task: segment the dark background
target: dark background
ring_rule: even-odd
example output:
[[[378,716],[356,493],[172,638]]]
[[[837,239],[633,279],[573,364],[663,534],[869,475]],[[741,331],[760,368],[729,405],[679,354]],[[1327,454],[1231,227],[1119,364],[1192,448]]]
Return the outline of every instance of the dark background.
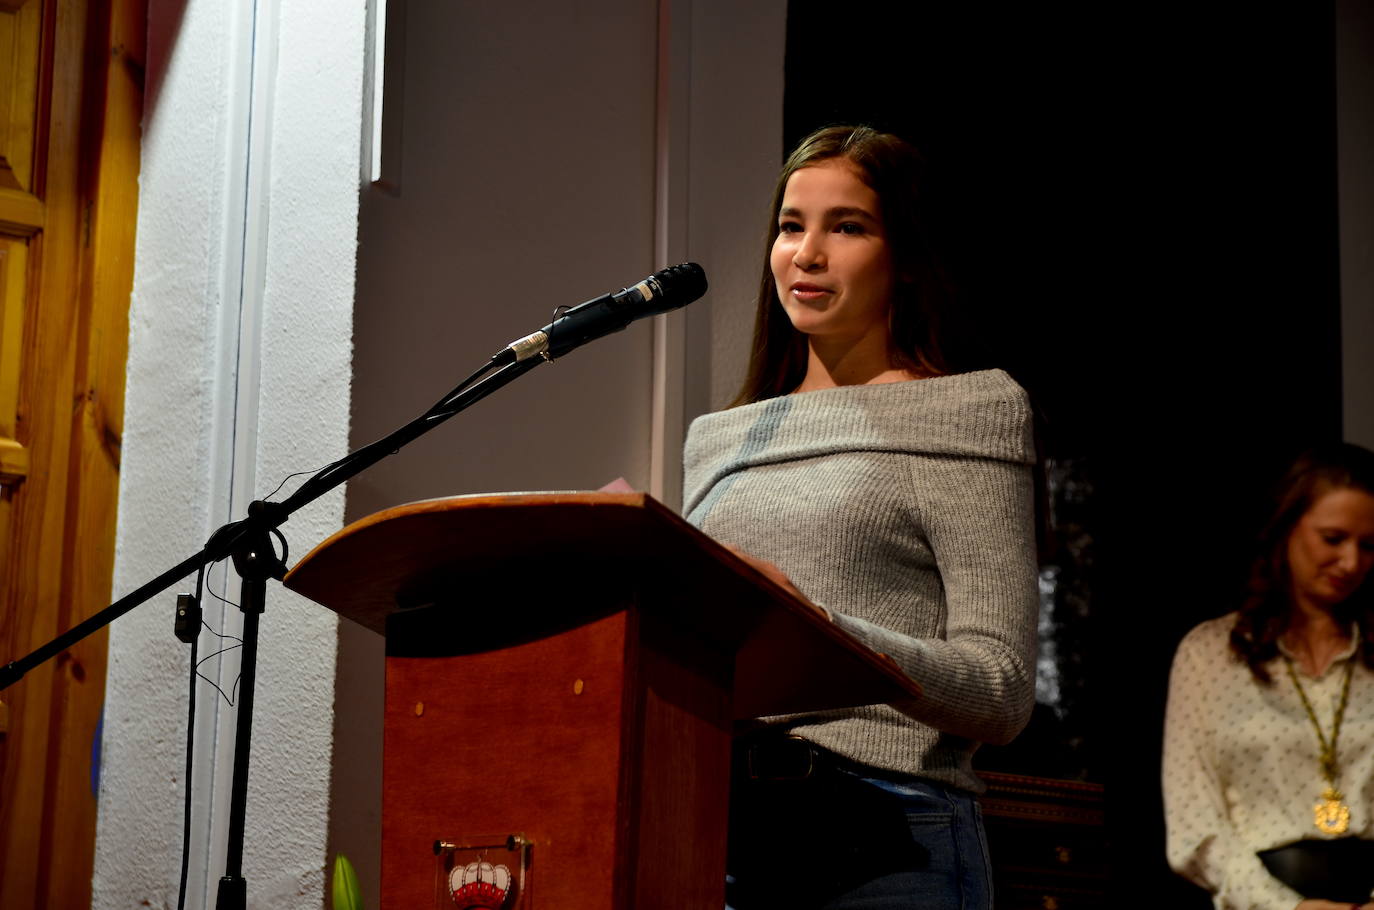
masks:
[[[952,4],[852,5],[793,0],[789,7],[784,124],[786,150],[821,124],[863,122],[897,133],[919,146],[930,162],[933,224],[960,295],[967,333],[965,366],[1003,366],[1029,390],[1038,411],[1042,449],[1077,492],[1047,543],[1045,561],[1065,567],[1080,596],[1062,637],[1068,717],[1040,716],[1016,747],[980,752],[981,766],[1084,778],[1105,784],[1114,886],[1123,897],[1184,898],[1190,889],[1165,866],[1158,766],[1168,669],[1176,643],[1193,624],[1234,609],[1267,489],[1295,453],[1310,442],[1341,435],[1333,8],[1324,3],[1282,2],[1222,10],[1182,4],[1130,3],[1061,11],[1014,7],[955,11]]]

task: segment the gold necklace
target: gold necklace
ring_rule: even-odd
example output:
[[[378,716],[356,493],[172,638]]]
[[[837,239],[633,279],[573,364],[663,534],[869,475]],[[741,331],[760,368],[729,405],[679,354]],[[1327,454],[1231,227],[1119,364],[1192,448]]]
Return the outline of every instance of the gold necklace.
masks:
[[[1349,829],[1350,807],[1342,802],[1344,797],[1336,785],[1338,770],[1336,758],[1337,743],[1348,700],[1350,685],[1355,661],[1354,657],[1348,658],[1339,705],[1333,718],[1332,733],[1329,742],[1324,735],[1314,710],[1295,672],[1292,662],[1285,654],[1284,658],[1288,673],[1296,688],[1304,708],[1316,732],[1320,748],[1320,760],[1323,776],[1327,783],[1320,800],[1313,807],[1315,827],[1323,833],[1337,835],[1343,834]]]

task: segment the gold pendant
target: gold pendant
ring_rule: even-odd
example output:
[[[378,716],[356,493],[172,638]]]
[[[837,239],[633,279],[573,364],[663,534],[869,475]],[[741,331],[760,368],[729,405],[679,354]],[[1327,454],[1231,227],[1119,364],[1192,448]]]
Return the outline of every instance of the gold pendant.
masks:
[[[1322,794],[1321,801],[1314,805],[1314,822],[1317,829],[1323,833],[1338,835],[1343,834],[1348,830],[1350,819],[1350,808],[1342,803],[1343,795],[1333,787],[1327,787]]]

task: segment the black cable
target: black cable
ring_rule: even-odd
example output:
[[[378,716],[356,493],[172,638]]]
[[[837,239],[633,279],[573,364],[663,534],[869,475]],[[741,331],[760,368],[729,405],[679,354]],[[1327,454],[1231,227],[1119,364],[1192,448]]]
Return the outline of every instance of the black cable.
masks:
[[[443,397],[421,416],[389,434],[350,453],[305,481],[285,501],[265,505],[276,507],[260,509],[272,526],[278,525],[298,509],[386,457],[394,453],[438,424],[487,396],[542,363],[544,359],[532,357],[498,366],[498,358],[494,358],[465,379],[456,389]]]
[[[272,528],[271,533],[275,536],[282,546],[282,551],[278,559],[282,564],[286,564],[289,560],[289,545],[287,540],[278,528]]]
[[[217,632],[199,615],[202,595],[208,588],[205,584],[205,566],[201,566],[197,574],[194,608],[187,606],[198,620],[194,636],[179,629],[178,634],[190,639],[191,651],[188,684],[188,708],[182,852],[177,909],[184,910],[188,880],[190,838],[193,802],[192,783],[196,706],[197,678],[208,681],[233,708],[240,675],[228,695],[212,680],[199,672],[200,665],[226,651],[242,646],[242,638]],[[222,641],[228,639],[239,643],[217,650],[202,660],[198,655],[199,632],[202,628]],[[210,594],[225,603],[232,603],[211,590]]]
[[[211,596],[224,603],[232,607],[239,608],[239,604],[229,600],[216,592],[211,588],[207,586],[206,589]],[[214,632],[207,624],[205,628],[209,629],[214,634],[221,638],[230,637],[233,636],[224,636]]]
[[[178,910],[184,910],[188,878],[190,837],[192,817],[192,789],[193,757],[196,705],[196,680],[198,674],[198,635],[192,640],[188,684],[188,711],[185,772],[184,777],[185,785],[182,853],[179,884]],[[197,573],[195,603],[199,604],[203,592],[204,566]]]
[[[201,619],[201,626],[212,635],[223,641],[228,640],[239,643],[216,650],[202,659],[195,665],[197,676],[211,685],[225,700],[229,707],[235,707],[235,697],[241,677],[241,673],[236,678],[231,690],[228,694],[212,679],[199,672],[200,665],[226,652],[242,646],[243,642],[242,638],[224,633],[217,632],[205,621]],[[206,590],[215,598],[231,606],[238,607],[238,605],[217,594],[214,590],[207,585]]]
[[[291,478],[308,474],[315,474],[334,466],[334,462],[330,463],[317,469],[294,472],[287,474],[280,483],[271,492],[260,498],[264,500],[269,500],[279,492]]]
[[[392,439],[394,433],[361,447],[327,466],[306,481],[297,492],[309,485],[327,484],[335,471],[350,469],[353,464],[383,447],[389,448],[392,455],[398,449]],[[488,361],[435,403],[420,416],[417,421],[433,422],[437,420],[441,422],[453,415],[448,411],[453,405],[455,399],[479,380],[484,378],[495,366],[495,361]]]
[[[451,407],[454,399],[459,396],[474,383],[490,372],[495,365],[494,361],[489,361],[462,381],[459,385],[445,395],[438,401],[423,415],[421,419],[427,419]]]
[[[195,679],[199,676],[197,661],[198,642],[191,645],[191,655],[189,679],[187,735],[186,754],[183,835],[178,904],[178,910],[184,910],[188,876],[189,851],[192,816],[192,782],[196,689]]]
[[[202,625],[209,633],[222,640],[226,639],[242,643],[242,639],[236,636],[216,632],[207,623],[202,620]]]
[[[241,672],[236,678],[230,693],[226,693],[215,681],[199,672],[199,665],[197,665],[197,675],[216,689],[230,707],[235,707],[234,697],[237,693],[237,689],[241,678]],[[238,644],[219,649],[201,660],[200,665],[226,652],[242,647],[242,641]]]
[[[554,325],[565,313],[569,311],[572,307],[568,305],[559,305],[554,308],[550,325]],[[546,349],[543,355],[547,362],[552,363],[555,359],[551,353]]]

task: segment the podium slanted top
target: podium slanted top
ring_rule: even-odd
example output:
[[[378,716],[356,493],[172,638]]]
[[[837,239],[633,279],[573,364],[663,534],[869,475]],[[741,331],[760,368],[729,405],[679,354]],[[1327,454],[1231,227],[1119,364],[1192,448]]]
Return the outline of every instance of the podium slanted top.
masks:
[[[902,708],[920,699],[920,687],[884,656],[873,652],[645,493],[523,493],[464,496],[415,502],[377,512],[343,528],[304,557],[285,578],[285,586],[385,636],[387,616],[404,609],[435,607],[456,611],[468,651],[490,650],[558,632],[624,606],[629,597],[647,609],[665,612],[677,629],[735,654],[734,714],[739,718],[886,703]]]

